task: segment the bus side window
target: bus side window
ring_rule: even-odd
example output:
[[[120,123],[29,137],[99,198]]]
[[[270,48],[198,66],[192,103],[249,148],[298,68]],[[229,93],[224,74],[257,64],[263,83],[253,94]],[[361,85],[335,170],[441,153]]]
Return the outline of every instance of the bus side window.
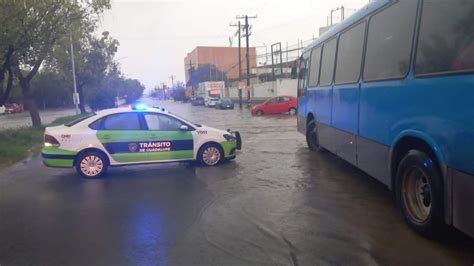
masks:
[[[474,11],[474,7],[469,1],[461,0],[452,0],[448,1],[436,0],[425,0],[423,3],[418,43],[416,55],[415,72],[416,75],[424,75],[446,73],[467,72],[474,70],[474,32],[472,15]]]
[[[321,67],[320,80],[320,85],[322,86],[326,86],[331,85],[333,80],[335,63],[337,38],[333,38],[324,44],[323,48],[322,57]]]
[[[335,80],[335,84],[341,84],[354,83],[358,81],[360,76],[364,43],[365,33],[365,21],[356,25],[356,26],[341,34],[338,45],[338,51],[336,69]]]
[[[410,0],[400,0],[391,6],[372,16],[369,22],[366,52],[363,77],[364,81],[378,80],[397,79],[405,77],[409,70],[413,36],[415,25],[417,6],[418,1]]]
[[[306,92],[307,74],[307,59],[301,59],[300,61],[300,65],[298,79],[298,97],[302,97],[305,96]]]
[[[308,87],[312,88],[317,87],[317,86],[319,82],[320,64],[321,58],[321,47],[317,47],[319,48],[314,48],[311,53],[311,61],[309,71],[309,82]]]

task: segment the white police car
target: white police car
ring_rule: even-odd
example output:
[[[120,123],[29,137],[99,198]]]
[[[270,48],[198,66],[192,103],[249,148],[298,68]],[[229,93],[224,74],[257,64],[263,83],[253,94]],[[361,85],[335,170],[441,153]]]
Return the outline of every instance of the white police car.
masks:
[[[44,145],[42,152],[43,163],[50,167],[75,167],[79,174],[88,178],[101,177],[107,170],[108,166],[185,161],[195,160],[207,166],[213,166],[223,161],[235,158],[237,150],[241,148],[241,141],[240,134],[229,130],[225,131],[189,122],[161,108],[149,108],[141,105],[133,108],[120,108],[103,110],[61,126],[45,128]]]

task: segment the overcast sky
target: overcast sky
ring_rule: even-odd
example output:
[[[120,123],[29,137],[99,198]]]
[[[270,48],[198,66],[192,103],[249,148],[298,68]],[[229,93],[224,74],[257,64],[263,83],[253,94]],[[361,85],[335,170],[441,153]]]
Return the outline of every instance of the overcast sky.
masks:
[[[325,26],[331,9],[344,5],[346,9],[346,17],[369,2],[368,0],[199,0],[156,1],[112,0],[112,9],[106,12],[101,23],[100,31],[106,30],[121,43],[116,57],[121,65],[122,70],[127,77],[139,79],[149,90],[162,82],[171,85],[170,75],[174,75],[176,80],[184,81],[184,56],[197,46],[229,46],[229,38],[237,29],[229,27],[229,23],[236,22],[235,16],[243,14],[258,15],[257,19],[249,20],[253,26],[250,45],[257,47],[257,53],[265,53],[264,42],[270,50],[270,44],[281,41],[283,46],[295,44],[300,40],[308,40],[318,36],[318,30],[320,26]],[[339,13],[334,13],[335,21],[339,20]],[[233,40],[233,47],[237,46],[237,39]]]

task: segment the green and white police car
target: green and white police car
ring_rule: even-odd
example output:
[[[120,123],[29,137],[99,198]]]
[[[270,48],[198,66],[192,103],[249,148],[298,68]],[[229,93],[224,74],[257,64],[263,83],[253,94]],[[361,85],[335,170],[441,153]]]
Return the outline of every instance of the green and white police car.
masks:
[[[103,110],[63,125],[45,128],[44,146],[41,152],[44,164],[49,167],[75,167],[79,174],[87,178],[96,178],[105,174],[109,166],[186,161],[196,161],[208,166],[216,165],[225,160],[235,159],[236,151],[241,149],[241,138],[239,132],[226,131],[192,123],[161,108],[150,108],[142,105],[138,105],[132,108],[120,108]]]

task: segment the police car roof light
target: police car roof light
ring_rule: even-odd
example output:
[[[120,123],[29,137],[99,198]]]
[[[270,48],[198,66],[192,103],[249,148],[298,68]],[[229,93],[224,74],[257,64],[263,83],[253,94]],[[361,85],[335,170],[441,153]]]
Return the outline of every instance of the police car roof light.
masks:
[[[132,109],[135,110],[146,110],[147,108],[148,107],[144,104],[138,104],[134,105]]]

